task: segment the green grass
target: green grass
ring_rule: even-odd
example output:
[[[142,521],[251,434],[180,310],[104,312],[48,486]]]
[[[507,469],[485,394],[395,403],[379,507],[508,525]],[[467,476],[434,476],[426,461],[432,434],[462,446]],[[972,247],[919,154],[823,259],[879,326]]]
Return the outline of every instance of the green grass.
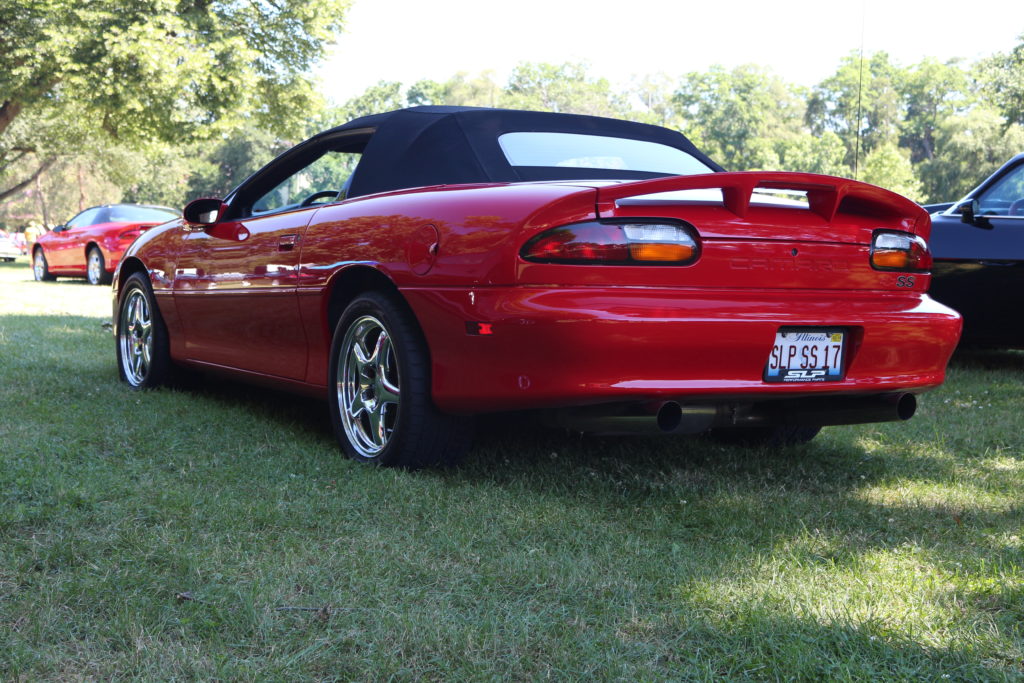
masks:
[[[1024,678],[1024,353],[976,352],[955,358],[946,387],[924,397],[917,417],[907,423],[826,429],[813,444],[776,453],[729,448],[698,439],[582,439],[510,424],[488,424],[465,466],[454,471],[410,473],[361,467],[339,456],[324,404],[220,381],[193,391],[130,392],[117,381],[108,290],[71,281],[34,283],[24,263],[0,264],[0,674],[3,680],[392,680],[607,680],[798,679],[1012,680]]]

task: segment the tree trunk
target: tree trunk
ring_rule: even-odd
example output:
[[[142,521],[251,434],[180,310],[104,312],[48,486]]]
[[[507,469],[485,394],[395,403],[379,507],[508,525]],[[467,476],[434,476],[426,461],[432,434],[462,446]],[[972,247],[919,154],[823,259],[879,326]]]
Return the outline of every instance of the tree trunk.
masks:
[[[29,185],[54,163],[55,158],[50,158],[43,161],[37,170],[30,176],[24,180],[5,190],[0,190],[0,202],[8,197],[16,194]]]
[[[39,179],[41,175],[37,175],[34,180],[35,188],[42,213],[43,225],[48,228],[50,227],[50,223],[48,211],[48,206]]]
[[[83,175],[81,161],[77,165],[77,177],[79,193],[79,212],[84,211],[85,207],[85,196]]]
[[[19,102],[11,100],[5,100],[0,106],[0,134],[2,134],[10,124],[19,114],[23,105]]]

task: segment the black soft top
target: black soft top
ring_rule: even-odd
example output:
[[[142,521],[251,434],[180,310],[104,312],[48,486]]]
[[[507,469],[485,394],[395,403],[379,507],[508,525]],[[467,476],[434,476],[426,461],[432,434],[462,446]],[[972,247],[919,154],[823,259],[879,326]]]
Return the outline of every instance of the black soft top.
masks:
[[[608,169],[549,167],[518,167],[510,165],[498,143],[499,135],[511,132],[556,132],[597,135],[655,142],[684,151],[715,171],[724,170],[699,151],[682,133],[658,126],[593,116],[487,108],[442,106],[420,106],[362,117],[317,135],[295,149],[326,143],[328,148],[363,153],[346,195],[351,197],[428,185],[526,181],[530,180],[635,179],[657,177],[666,174]]]

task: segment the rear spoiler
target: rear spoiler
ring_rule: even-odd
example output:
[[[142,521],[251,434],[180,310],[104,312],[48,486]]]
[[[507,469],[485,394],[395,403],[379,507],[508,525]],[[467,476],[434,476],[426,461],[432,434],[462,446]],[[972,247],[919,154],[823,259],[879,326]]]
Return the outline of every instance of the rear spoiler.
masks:
[[[706,189],[721,189],[724,207],[740,218],[746,218],[754,189],[783,190],[794,190],[806,192],[810,210],[830,223],[839,214],[869,216],[898,221],[904,230],[927,237],[930,227],[930,218],[927,212],[911,200],[883,188],[854,180],[818,174],[783,172],[724,172],[708,174],[666,177],[599,187],[597,191],[596,209],[598,216],[606,216],[614,212],[618,200],[642,195],[683,190]]]

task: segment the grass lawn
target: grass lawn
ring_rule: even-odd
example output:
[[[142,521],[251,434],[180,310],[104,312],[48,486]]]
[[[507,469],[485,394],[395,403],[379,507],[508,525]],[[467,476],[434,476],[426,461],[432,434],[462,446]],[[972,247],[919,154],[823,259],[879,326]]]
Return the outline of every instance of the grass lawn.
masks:
[[[409,473],[358,466],[339,455],[324,404],[217,380],[195,391],[129,392],[116,378],[109,289],[71,280],[35,284],[26,260],[0,268],[0,680],[153,679],[285,680],[571,680],[832,679],[1011,680],[1024,678],[1024,353],[967,352],[955,357],[946,386],[923,397],[917,417],[907,423],[828,428],[810,445],[779,452],[734,449],[698,439],[581,438],[509,424],[483,429],[468,462],[456,471]]]

